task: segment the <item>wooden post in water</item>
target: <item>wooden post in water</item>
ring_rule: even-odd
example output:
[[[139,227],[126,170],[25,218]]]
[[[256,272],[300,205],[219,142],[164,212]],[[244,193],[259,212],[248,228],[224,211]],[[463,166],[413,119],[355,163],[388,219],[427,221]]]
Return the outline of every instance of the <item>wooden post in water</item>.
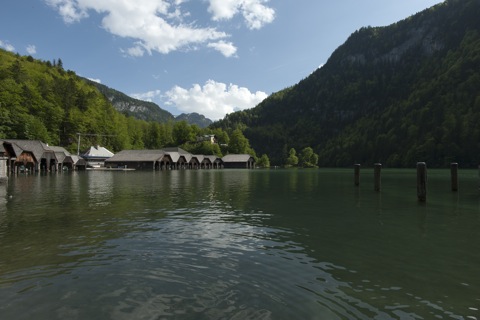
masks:
[[[360,182],[360,169],[361,165],[359,164],[355,164],[354,167],[354,182],[355,186],[359,186]]]
[[[374,190],[377,191],[377,192],[381,190],[381,174],[382,164],[378,163],[375,163],[374,168]]]
[[[417,165],[417,196],[419,201],[424,202],[426,201],[427,187],[427,170],[426,163],[424,162],[418,162]]]
[[[456,192],[457,190],[458,192],[458,163],[451,163],[451,183],[452,191]]]

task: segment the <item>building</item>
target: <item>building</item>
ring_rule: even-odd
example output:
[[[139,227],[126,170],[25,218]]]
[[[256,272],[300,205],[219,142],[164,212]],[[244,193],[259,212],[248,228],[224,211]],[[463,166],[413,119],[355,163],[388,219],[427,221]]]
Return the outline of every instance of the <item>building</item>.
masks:
[[[57,165],[57,160],[54,151],[46,144],[38,140],[7,139],[8,140],[3,140],[3,145],[7,148],[9,155],[8,165],[12,172],[19,172],[26,171],[31,172],[48,171],[46,172],[56,171]]]
[[[173,161],[169,154],[162,150],[124,150],[105,160],[105,167],[110,168],[120,168],[140,170],[167,170],[171,168]]]
[[[49,148],[55,152],[55,156],[57,161],[57,166],[59,171],[66,170],[86,170],[87,162],[82,158],[76,155],[73,155],[64,148],[56,146],[50,146]]]
[[[223,167],[226,168],[231,168],[254,169],[255,165],[255,160],[251,155],[245,154],[230,154],[225,156],[221,159],[223,162]]]
[[[80,155],[87,163],[87,167],[92,168],[99,168],[104,166],[106,160],[110,158],[115,154],[113,153],[107,149],[98,145],[96,146],[91,146],[87,151]]]

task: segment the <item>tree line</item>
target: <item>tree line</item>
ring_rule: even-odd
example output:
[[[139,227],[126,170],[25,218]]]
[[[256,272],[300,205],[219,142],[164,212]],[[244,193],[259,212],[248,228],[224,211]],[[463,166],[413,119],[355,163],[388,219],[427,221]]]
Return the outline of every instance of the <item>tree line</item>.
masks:
[[[183,121],[177,122],[173,120],[162,122],[140,120],[117,111],[106,97],[93,85],[73,72],[64,70],[62,60],[42,61],[12,53],[0,49],[0,139],[19,139],[40,140],[51,145],[63,146],[71,152],[76,152],[78,145],[77,133],[93,135],[82,136],[80,150],[85,150],[91,145],[99,144],[115,152],[127,149],[159,149],[167,147],[179,146],[192,153],[222,156],[228,153],[247,153],[257,157],[247,138],[239,128],[224,130],[220,128],[201,128]],[[197,137],[214,134],[218,143],[213,144],[209,141],[203,141]]]

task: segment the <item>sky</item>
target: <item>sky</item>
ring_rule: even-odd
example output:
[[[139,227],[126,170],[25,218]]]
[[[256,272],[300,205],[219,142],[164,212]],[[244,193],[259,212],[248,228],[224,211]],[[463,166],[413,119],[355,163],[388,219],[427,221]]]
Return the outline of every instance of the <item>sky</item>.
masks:
[[[64,69],[73,71],[79,75],[101,83],[136,98],[154,102],[174,115],[197,112],[213,120],[221,119],[229,113],[254,107],[269,95],[299,82],[325,63],[336,48],[345,42],[351,33],[365,26],[387,26],[443,1],[433,0],[2,0],[0,6],[0,48],[46,61],[62,60]]]

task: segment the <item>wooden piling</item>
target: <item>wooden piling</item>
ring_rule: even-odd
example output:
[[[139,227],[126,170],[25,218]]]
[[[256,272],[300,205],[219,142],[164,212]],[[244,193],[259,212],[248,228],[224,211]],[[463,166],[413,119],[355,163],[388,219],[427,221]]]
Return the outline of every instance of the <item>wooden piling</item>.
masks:
[[[354,182],[355,186],[359,186],[360,182],[360,169],[361,165],[359,164],[355,164],[354,167]]]
[[[419,201],[424,202],[426,201],[427,189],[427,170],[426,163],[424,162],[418,162],[417,165],[417,196]]]
[[[451,187],[453,192],[454,192],[458,191],[458,163],[451,163]]]
[[[374,168],[374,190],[377,191],[377,192],[381,190],[381,174],[382,164],[378,163],[375,163]]]

